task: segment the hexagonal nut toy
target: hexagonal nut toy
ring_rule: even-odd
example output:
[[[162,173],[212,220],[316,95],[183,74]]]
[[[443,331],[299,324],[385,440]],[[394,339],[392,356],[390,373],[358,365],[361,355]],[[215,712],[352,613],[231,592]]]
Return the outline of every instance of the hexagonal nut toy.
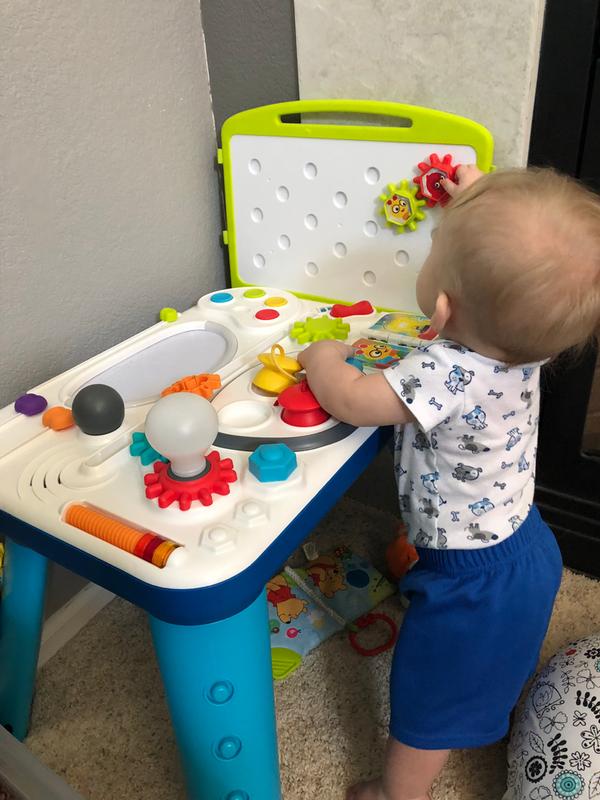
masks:
[[[297,458],[295,452],[283,443],[260,445],[249,458],[249,471],[261,482],[271,482],[287,480],[297,467]]]

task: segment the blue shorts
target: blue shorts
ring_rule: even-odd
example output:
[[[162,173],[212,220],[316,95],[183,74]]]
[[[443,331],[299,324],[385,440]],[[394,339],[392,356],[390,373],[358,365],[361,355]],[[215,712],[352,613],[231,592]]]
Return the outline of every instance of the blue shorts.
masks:
[[[419,549],[420,559],[402,581],[400,589],[410,601],[400,632],[393,659],[390,687],[391,695],[390,733],[398,741],[418,749],[447,749],[477,747],[496,742],[508,732],[510,714],[527,680],[535,670],[562,575],[562,559],[554,536],[533,506],[527,518],[514,534],[496,545],[487,548],[460,550]]]

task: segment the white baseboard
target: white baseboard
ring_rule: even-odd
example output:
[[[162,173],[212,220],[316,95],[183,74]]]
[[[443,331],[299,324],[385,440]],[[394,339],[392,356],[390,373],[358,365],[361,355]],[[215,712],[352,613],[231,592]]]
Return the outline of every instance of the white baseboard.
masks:
[[[116,595],[101,587],[90,583],[79,592],[60,609],[47,619],[44,625],[38,663],[38,668],[42,666],[85,626],[93,617],[113,599]]]

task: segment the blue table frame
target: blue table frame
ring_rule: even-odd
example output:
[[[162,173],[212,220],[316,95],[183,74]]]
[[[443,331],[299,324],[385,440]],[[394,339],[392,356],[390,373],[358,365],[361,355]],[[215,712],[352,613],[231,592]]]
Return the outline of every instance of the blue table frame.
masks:
[[[391,434],[389,427],[375,430],[301,512],[253,564],[233,578],[213,586],[186,590],[168,589],[152,586],[0,510],[0,533],[6,537],[5,581],[0,609],[0,723],[22,740],[28,730],[42,628],[47,564],[49,559],[143,608],[148,613],[154,645],[181,757],[190,800],[279,800],[280,786],[265,584],[368,465]]]

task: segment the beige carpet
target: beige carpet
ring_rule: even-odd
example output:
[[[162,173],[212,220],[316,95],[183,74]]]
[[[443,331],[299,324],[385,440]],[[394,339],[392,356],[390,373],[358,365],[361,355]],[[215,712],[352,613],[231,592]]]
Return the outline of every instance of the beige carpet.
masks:
[[[38,682],[32,730],[27,742],[32,752],[89,800],[183,800],[185,794],[160,682],[143,613],[123,601],[116,599],[42,669]],[[276,697],[284,800],[342,800],[347,783],[377,772],[386,732],[389,653],[372,660],[355,655],[342,634],[319,647],[293,676],[276,687]],[[483,750],[456,752],[436,787],[435,800],[498,800],[504,791],[504,743]],[[322,552],[343,541],[381,565],[382,553],[393,532],[393,517],[346,498],[327,517],[314,535]],[[600,630],[600,584],[566,571],[544,650],[544,659],[566,642]],[[399,620],[401,612],[397,597],[385,603],[385,610]]]

